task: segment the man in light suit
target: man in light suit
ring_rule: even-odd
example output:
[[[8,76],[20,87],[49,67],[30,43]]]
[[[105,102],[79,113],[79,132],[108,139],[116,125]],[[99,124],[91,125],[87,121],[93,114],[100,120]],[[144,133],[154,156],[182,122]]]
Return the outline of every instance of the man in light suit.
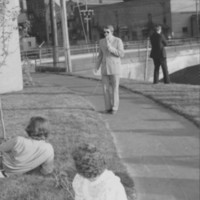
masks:
[[[151,45],[152,47],[150,56],[153,60],[154,62],[154,84],[157,84],[159,80],[159,72],[160,66],[161,66],[164,78],[164,83],[166,84],[170,83],[170,79],[169,77],[167,63],[165,46],[167,46],[167,42],[163,34],[162,33],[162,27],[159,25],[158,24],[155,28],[155,32],[151,35],[150,39]]]
[[[114,36],[113,35],[114,29],[112,25],[109,25],[104,28],[104,32],[105,38],[101,39],[99,43],[99,53],[96,68],[96,72],[101,66],[101,71],[104,97],[106,113],[109,113],[114,114],[117,112],[119,105],[119,85],[121,69],[121,59],[124,55],[124,47],[121,39]]]

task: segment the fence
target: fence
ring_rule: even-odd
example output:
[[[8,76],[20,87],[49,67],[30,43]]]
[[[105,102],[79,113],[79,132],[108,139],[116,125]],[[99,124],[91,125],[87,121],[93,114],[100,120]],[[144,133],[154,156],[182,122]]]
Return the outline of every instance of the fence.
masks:
[[[94,64],[96,60],[98,49],[98,43],[78,46],[71,46],[70,49],[71,56],[73,68],[73,72],[86,71],[94,67]],[[133,65],[139,63],[147,67],[149,63],[149,58],[148,60],[149,55],[150,47],[148,39],[141,41],[130,41],[124,43],[125,51],[125,56],[122,60],[123,65]],[[168,59],[172,59],[178,56],[185,56],[190,54],[192,55],[194,51],[199,51],[200,47],[200,38],[189,38],[183,39],[169,40],[167,49]],[[39,48],[31,51],[21,52],[21,56],[28,56],[32,61],[35,67],[40,66],[52,66],[53,56],[53,52],[51,47],[47,47],[45,48]],[[58,67],[64,68],[64,47],[57,47],[57,53],[59,58],[58,62]]]
[[[53,51],[52,52],[52,47],[42,47],[44,48],[39,48],[31,49],[28,51],[21,51],[22,56],[25,55],[29,57],[31,59],[45,58],[49,58],[52,57]],[[94,44],[88,44],[82,45],[70,46],[70,51],[71,55],[84,54],[90,53],[94,53],[96,52],[98,48],[98,44],[96,43]],[[174,39],[168,40],[168,46],[174,46],[175,50],[177,46],[186,45],[192,46],[196,43],[200,43],[200,38],[184,38],[182,39]],[[124,42],[124,48],[128,50],[129,49],[135,49],[139,51],[140,51],[147,47],[146,46],[147,41],[145,40],[142,40],[138,41],[132,41]],[[59,46],[58,48],[57,46],[58,55],[63,57],[64,53],[63,47]]]

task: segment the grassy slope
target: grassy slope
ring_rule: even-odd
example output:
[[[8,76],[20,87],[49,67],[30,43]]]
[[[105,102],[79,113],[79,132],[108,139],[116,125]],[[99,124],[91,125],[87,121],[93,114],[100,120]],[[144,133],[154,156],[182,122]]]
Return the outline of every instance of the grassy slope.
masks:
[[[29,88],[20,93],[13,93],[2,96],[5,125],[6,126],[7,136],[22,135],[26,135],[24,131],[23,131],[31,116],[39,115],[47,117],[50,120],[52,133],[49,139],[53,145],[55,150],[55,161],[56,169],[64,174],[64,177],[68,176],[68,181],[67,185],[72,192],[70,183],[75,173],[75,171],[70,154],[73,148],[80,143],[89,141],[97,145],[102,150],[106,157],[109,168],[121,175],[124,184],[129,195],[132,193],[133,183],[127,175],[126,170],[120,161],[118,156],[111,136],[99,114],[93,111],[93,109],[89,103],[85,101],[82,97],[73,95],[64,87],[35,87],[33,88]],[[52,176],[45,177],[35,171],[25,175],[13,177],[6,179],[0,179],[0,199],[3,200],[55,200],[72,199],[69,192],[62,187],[56,187],[56,179]],[[60,182],[57,181],[58,186]]]

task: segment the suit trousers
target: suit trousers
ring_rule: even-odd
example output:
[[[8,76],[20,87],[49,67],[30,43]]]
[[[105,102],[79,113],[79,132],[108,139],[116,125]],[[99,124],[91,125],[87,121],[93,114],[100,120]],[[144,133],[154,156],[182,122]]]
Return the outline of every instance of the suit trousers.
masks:
[[[103,95],[104,93],[105,109],[107,110],[111,110],[117,111],[119,106],[119,83],[120,79],[119,75],[102,75]]]
[[[159,79],[159,74],[160,66],[161,66],[163,74],[164,83],[170,83],[170,80],[168,72],[167,62],[166,58],[153,58],[154,64],[154,83],[158,83]]]

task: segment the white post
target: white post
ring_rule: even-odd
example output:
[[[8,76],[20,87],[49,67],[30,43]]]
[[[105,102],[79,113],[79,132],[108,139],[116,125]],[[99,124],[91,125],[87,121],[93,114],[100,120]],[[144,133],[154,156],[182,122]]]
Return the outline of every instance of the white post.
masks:
[[[86,14],[86,19],[85,17],[86,23],[87,35],[87,39],[89,43],[89,20],[88,9],[87,0],[85,0]]]
[[[200,36],[199,33],[199,25],[200,27],[199,22],[199,9],[198,0],[196,0],[196,17],[197,23],[196,21],[197,27],[197,37],[199,37]],[[200,3],[200,2],[199,1],[199,3]]]
[[[23,0],[22,5],[23,3],[23,10],[27,11],[27,4],[26,0]]]
[[[3,114],[2,105],[1,96],[0,99],[0,115],[2,127],[3,135],[3,139],[6,139],[6,134],[5,127]]]
[[[62,23],[62,27],[64,43],[64,47],[65,59],[65,63],[67,68],[67,72],[70,73],[72,72],[72,67],[70,53],[69,37],[68,28],[67,16],[66,1],[64,0],[60,0],[61,9]]]
[[[148,61],[149,59],[148,60],[149,54],[149,50],[148,52],[149,48],[149,38],[147,38],[147,42],[146,51],[146,59],[145,64],[144,77],[144,81],[146,81],[147,77]]]
[[[52,40],[53,44],[53,63],[54,67],[57,67],[58,61],[59,63],[58,50],[58,42],[57,27],[56,11],[55,8],[55,0],[50,0],[50,9],[51,25]]]

